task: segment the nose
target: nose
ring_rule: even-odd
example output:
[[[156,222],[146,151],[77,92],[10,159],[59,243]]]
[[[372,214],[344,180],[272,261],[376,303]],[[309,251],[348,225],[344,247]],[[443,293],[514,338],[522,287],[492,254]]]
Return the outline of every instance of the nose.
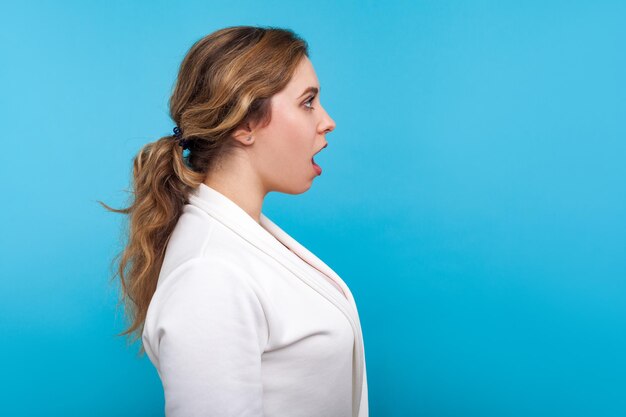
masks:
[[[324,116],[320,124],[323,135],[324,134],[328,133],[334,130],[336,126],[335,122],[324,109]]]

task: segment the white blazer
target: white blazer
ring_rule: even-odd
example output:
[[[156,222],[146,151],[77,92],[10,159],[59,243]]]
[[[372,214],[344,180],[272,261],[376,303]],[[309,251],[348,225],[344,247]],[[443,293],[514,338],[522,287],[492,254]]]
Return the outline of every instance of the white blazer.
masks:
[[[156,290],[149,305],[142,338],[147,355],[156,368],[163,385],[166,417],[248,417],[368,417],[368,395],[363,340],[357,308],[349,288],[333,270],[261,213],[259,224],[233,201],[209,186],[202,184],[191,193],[168,243]]]

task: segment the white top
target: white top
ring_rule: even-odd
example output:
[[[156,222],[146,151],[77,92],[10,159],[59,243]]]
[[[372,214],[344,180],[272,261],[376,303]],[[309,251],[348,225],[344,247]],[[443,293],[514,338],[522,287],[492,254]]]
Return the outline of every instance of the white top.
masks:
[[[259,224],[235,203],[214,189],[202,184],[192,192],[168,243],[157,287],[148,310],[142,338],[147,355],[156,368],[163,384],[166,417],[234,416],[269,417],[368,417],[367,383],[362,333],[355,301],[348,287],[335,272],[261,213]]]
[[[341,288],[334,280],[317,269],[298,256],[298,254],[292,251],[292,250],[285,246],[289,251],[287,256],[291,256],[294,262],[307,270],[312,274],[316,275],[325,280],[335,287],[344,298],[349,299],[345,294]]]

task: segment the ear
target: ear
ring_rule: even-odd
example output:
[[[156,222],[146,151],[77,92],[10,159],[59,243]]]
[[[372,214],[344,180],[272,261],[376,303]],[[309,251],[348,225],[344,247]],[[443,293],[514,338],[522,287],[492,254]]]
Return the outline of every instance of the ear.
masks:
[[[249,145],[253,143],[254,139],[252,136],[252,131],[248,122],[245,122],[243,125],[235,130],[232,135],[233,139],[245,145]]]

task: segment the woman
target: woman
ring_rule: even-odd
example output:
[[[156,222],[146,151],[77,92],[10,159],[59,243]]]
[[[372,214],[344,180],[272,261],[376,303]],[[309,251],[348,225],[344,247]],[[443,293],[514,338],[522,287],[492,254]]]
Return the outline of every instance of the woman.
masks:
[[[143,346],[163,382],[167,417],[218,416],[368,416],[367,385],[362,335],[356,305],[348,287],[329,267],[261,213],[264,196],[272,191],[294,194],[306,192],[321,170],[312,157],[328,145],[325,137],[336,125],[319,102],[319,82],[308,56],[307,43],[289,30],[253,27],[230,27],[214,32],[195,43],[184,58],[170,102],[171,117],[177,124],[171,135],[145,145],[134,160],[133,201],[129,208],[114,211],[129,214],[129,242],[121,256],[118,272],[132,325],[123,333],[142,337]]]

